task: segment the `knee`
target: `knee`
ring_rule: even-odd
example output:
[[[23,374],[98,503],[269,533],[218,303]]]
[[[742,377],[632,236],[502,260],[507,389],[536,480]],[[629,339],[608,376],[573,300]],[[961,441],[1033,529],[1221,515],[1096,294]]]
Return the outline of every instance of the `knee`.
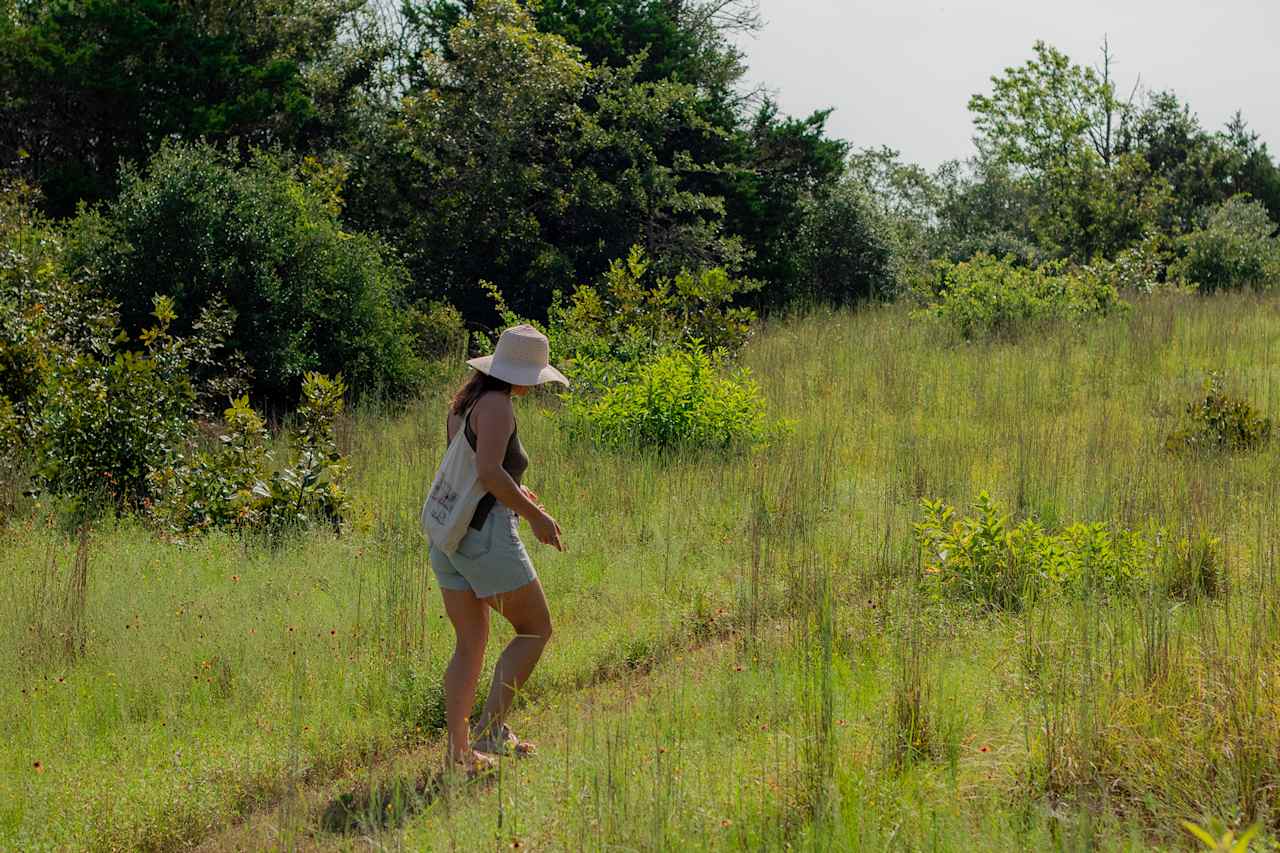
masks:
[[[514,626],[517,636],[532,641],[536,641],[543,646],[550,640],[552,633],[552,627],[549,617],[540,619],[530,620]]]

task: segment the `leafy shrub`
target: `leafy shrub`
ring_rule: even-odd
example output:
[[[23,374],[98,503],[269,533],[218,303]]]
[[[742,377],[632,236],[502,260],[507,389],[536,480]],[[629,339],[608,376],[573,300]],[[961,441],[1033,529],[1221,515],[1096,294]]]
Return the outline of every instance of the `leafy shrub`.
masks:
[[[1211,293],[1221,290],[1250,288],[1269,289],[1280,283],[1280,240],[1275,237],[1276,224],[1270,220],[1265,206],[1242,195],[1237,195],[1208,211],[1204,226],[1181,237],[1177,242],[1183,256],[1172,266],[1171,275],[1186,283],[1196,285],[1202,293]]]
[[[804,219],[793,246],[799,269],[791,292],[776,294],[772,285],[768,290],[770,304],[781,305],[802,300],[842,304],[857,300],[891,295],[894,288],[894,262],[908,253],[905,237],[895,232],[887,217],[875,210],[864,188],[850,179],[841,182],[826,195],[808,200],[803,206]]]
[[[1127,310],[1115,286],[1088,268],[1070,268],[1061,262],[1049,263],[1034,269],[1015,265],[1010,258],[1000,259],[981,254],[966,262],[934,261],[932,275],[916,285],[927,306],[922,313],[939,320],[967,339],[1015,334],[1032,324],[1054,321],[1079,322],[1101,318]]]
[[[106,301],[94,298],[65,272],[63,239],[57,229],[36,211],[38,195],[23,184],[0,186],[0,397],[12,404],[16,418],[26,414],[26,402],[36,394],[52,364],[76,353],[101,354],[109,352],[117,330],[115,312]]]
[[[759,286],[757,282],[733,277],[720,267],[696,273],[681,271],[673,277],[656,273],[643,249],[634,245],[625,259],[615,259],[599,285],[579,285],[569,299],[556,292],[545,323],[522,317],[509,308],[501,291],[489,281],[481,283],[504,327],[527,322],[541,329],[549,338],[553,359],[571,375],[575,395],[581,400],[596,398],[607,389],[635,380],[642,365],[664,354],[691,345],[714,354],[718,360],[730,360],[748,340],[756,317],[751,309],[734,305],[734,298]]]
[[[216,527],[234,527],[248,521],[255,501],[254,487],[268,475],[269,463],[266,448],[267,432],[262,418],[249,407],[247,397],[240,397],[224,413],[225,424],[219,437],[220,446],[215,452],[199,449],[194,440],[174,451],[164,464],[152,468],[147,475],[152,489],[158,497],[152,509],[152,518],[173,533]]]
[[[1175,256],[1173,240],[1165,234],[1155,232],[1144,237],[1141,241],[1118,253],[1114,259],[1099,258],[1088,266],[1105,280],[1110,281],[1121,293],[1149,293],[1174,290],[1193,292],[1196,288],[1169,276],[1168,272]]]
[[[244,355],[253,373],[253,393],[273,405],[292,402],[307,371],[343,372],[358,391],[403,394],[415,383],[419,366],[410,335],[410,317],[400,304],[408,273],[377,238],[344,230],[339,219],[344,172],[307,160],[295,171],[278,156],[259,152],[245,165],[207,145],[167,144],[155,155],[144,172],[125,169],[119,198],[101,210],[82,214],[72,226],[71,261],[87,270],[94,285],[120,304],[121,323],[132,334],[145,325],[152,291],[172,297],[176,309],[175,334],[187,334],[204,308],[220,297],[236,313],[228,345]]]
[[[275,532],[288,528],[307,527],[319,520],[338,528],[348,503],[345,485],[348,464],[337,450],[333,425],[342,408],[345,387],[340,377],[332,380],[313,372],[303,379],[303,402],[298,413],[295,446],[288,462],[275,471],[266,449],[267,434],[262,419],[249,407],[247,398],[237,399],[225,413],[225,428],[216,451],[202,450],[193,441],[174,451],[164,463],[150,470],[149,481],[158,498],[151,511],[153,519],[169,532],[180,534],[212,528],[259,529]]]
[[[1172,597],[1187,598],[1202,594],[1213,596],[1224,591],[1226,574],[1218,540],[1211,537],[1173,539],[1164,528],[1147,533],[1119,528],[1107,523],[1078,523],[1050,532],[1030,518],[1015,526],[986,492],[981,492],[972,507],[972,515],[956,518],[955,508],[940,500],[922,500],[924,519],[913,526],[924,556],[926,573],[938,576],[943,592],[993,609],[1017,611],[1043,590],[1080,595],[1089,592],[1110,596],[1127,595],[1153,587]]]
[[[149,467],[160,462],[172,448],[184,441],[190,427],[189,414],[195,397],[188,375],[184,343],[167,332],[174,316],[171,302],[162,296],[154,302],[157,325],[143,334],[144,352],[125,351],[104,359],[80,353],[54,364],[46,376],[32,418],[40,479],[51,493],[76,497],[106,496],[118,509],[141,505],[148,498],[147,475]]]
[[[1246,401],[1232,397],[1224,390],[1222,378],[1218,373],[1211,373],[1204,383],[1204,397],[1187,404],[1184,414],[1184,424],[1166,438],[1166,449],[1172,452],[1223,451],[1231,452],[1257,449],[1268,442],[1273,430],[1273,420],[1260,414]]]
[[[435,360],[457,354],[464,347],[468,333],[461,313],[452,305],[443,301],[428,301],[410,306],[407,310],[409,319],[409,330],[415,354],[423,360]]]
[[[572,365],[585,361],[637,362],[660,351],[697,341],[708,350],[735,354],[747,341],[756,315],[749,309],[732,305],[735,297],[758,287],[758,283],[729,275],[723,268],[710,268],[697,273],[682,270],[673,277],[657,274],[643,249],[634,245],[625,259],[614,259],[599,285],[580,285],[567,301],[558,297],[549,312],[548,333],[554,352]]]
[[[718,448],[747,447],[767,441],[780,427],[768,421],[760,391],[745,368],[723,377],[717,365],[699,344],[680,349],[673,349],[638,367],[634,379],[609,389],[596,401],[573,394],[567,399],[571,417],[596,442],[613,448]]]

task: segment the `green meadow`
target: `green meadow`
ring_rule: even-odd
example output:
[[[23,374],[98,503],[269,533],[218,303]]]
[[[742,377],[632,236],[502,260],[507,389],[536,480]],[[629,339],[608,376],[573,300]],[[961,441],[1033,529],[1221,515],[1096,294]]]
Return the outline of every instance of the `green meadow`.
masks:
[[[0,850],[334,849],[453,850],[515,849],[1130,850],[1195,848],[1186,820],[1217,834],[1258,824],[1255,850],[1280,838],[1280,443],[1242,452],[1170,452],[1165,445],[1211,373],[1265,416],[1280,416],[1280,301],[1271,296],[1139,297],[1130,313],[1086,326],[1051,325],[1003,341],[960,343],[900,305],[808,314],[763,322],[742,355],[786,430],[765,449],[735,455],[659,456],[599,450],[565,433],[554,396],[531,395],[516,409],[532,465],[527,480],[564,528],[565,554],[527,540],[550,601],[555,634],[511,722],[540,752],[476,783],[441,779],[442,670],[453,647],[416,519],[443,444],[444,403],[460,370],[406,409],[353,411],[339,431],[351,464],[353,507],[341,536],[318,531],[269,542],[217,533],[166,542],[130,518],[102,522],[78,538],[41,511],[11,524],[0,539],[0,728]],[[1111,539],[1079,559],[1074,581],[1018,587],[1015,607],[959,586],[918,533],[923,500],[942,499],[964,517],[984,491],[1013,528],[1027,520],[1053,532],[1081,523],[1110,525]],[[1125,530],[1160,544],[1122,585],[1098,579]],[[1195,583],[1173,584],[1171,572],[1191,566]],[[510,636],[503,625],[490,640],[495,655]]]

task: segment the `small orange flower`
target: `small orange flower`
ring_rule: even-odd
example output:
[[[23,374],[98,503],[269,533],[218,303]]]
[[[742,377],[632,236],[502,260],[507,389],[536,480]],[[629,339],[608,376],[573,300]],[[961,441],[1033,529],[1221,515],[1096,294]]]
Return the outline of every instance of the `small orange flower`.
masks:
[[[33,764],[34,771],[38,774],[43,774],[45,770],[44,766],[41,761],[37,760]]]
[[[231,579],[233,583],[238,583],[240,578],[241,577],[237,574],[231,576]]]
[[[726,829],[731,826],[732,822],[729,818],[724,818],[721,822],[721,827]]]
[[[983,753],[987,753],[990,751],[990,747],[988,745],[984,745],[979,748],[979,752]]]

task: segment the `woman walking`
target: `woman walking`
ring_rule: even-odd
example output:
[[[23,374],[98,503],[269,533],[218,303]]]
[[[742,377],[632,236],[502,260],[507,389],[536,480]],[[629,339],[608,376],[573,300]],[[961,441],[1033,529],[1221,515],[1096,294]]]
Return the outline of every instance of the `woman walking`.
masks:
[[[524,396],[530,387],[551,381],[569,384],[561,372],[548,364],[549,348],[546,337],[528,324],[504,330],[493,355],[469,360],[475,371],[452,399],[447,422],[448,441],[461,429],[476,455],[476,472],[485,492],[455,553],[449,555],[432,544],[429,555],[457,641],[444,681],[448,739],[446,765],[473,773],[493,766],[491,755],[531,754],[533,745],[516,737],[505,721],[515,695],[531,673],[552,633],[545,595],[517,529],[521,517],[528,521],[537,540],[563,551],[559,526],[538,502],[537,495],[520,483],[530,461],[518,437],[512,399]],[[509,621],[517,634],[498,658],[486,704],[472,732],[468,724],[487,643],[491,608]]]

